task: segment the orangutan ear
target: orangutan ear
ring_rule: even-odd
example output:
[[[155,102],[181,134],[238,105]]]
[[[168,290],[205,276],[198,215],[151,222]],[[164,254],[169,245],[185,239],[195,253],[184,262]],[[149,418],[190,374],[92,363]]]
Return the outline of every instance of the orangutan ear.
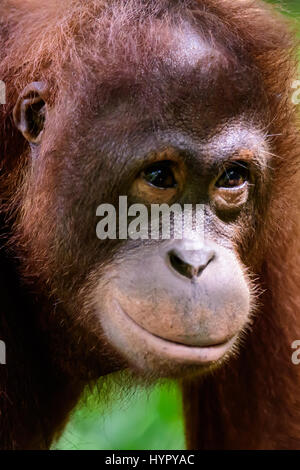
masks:
[[[46,115],[46,100],[48,93],[48,86],[43,82],[34,82],[25,87],[19,98],[14,108],[13,114],[15,125],[20,131],[29,143],[39,144],[40,143],[45,123]]]

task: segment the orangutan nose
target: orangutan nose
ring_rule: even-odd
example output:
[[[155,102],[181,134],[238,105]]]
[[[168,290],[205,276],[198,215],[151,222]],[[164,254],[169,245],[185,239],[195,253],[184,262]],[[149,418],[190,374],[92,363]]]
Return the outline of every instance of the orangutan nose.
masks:
[[[215,254],[213,250],[203,248],[199,250],[189,250],[175,249],[171,250],[168,254],[170,264],[175,271],[185,277],[191,279],[198,278],[208,265],[214,258]]]

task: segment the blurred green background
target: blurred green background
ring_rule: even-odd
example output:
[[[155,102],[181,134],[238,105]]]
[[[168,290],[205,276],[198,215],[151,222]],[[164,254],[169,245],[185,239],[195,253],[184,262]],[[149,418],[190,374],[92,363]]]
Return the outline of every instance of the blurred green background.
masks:
[[[139,387],[135,390],[121,392],[117,390],[107,394],[117,396],[114,400],[106,400],[107,391],[103,392],[105,399],[101,398],[102,392],[87,392],[84,401],[78,405],[64,433],[54,448],[59,449],[107,449],[112,450],[169,449],[184,449],[184,435],[182,417],[181,397],[179,388],[173,384],[156,385],[150,389],[144,390]],[[279,4],[287,14],[300,18],[300,0],[289,0],[283,2],[270,0],[269,3]]]
[[[138,388],[123,393],[118,397],[118,386],[115,384],[116,391],[110,391],[110,395],[116,395],[117,399],[107,403],[106,396],[107,391],[104,390],[104,402],[99,391],[90,394],[83,404],[79,405],[59,442],[53,448],[60,449],[69,449],[94,450],[105,449],[114,450],[171,449],[184,449],[184,438],[180,391],[175,385],[165,384],[146,389]]]

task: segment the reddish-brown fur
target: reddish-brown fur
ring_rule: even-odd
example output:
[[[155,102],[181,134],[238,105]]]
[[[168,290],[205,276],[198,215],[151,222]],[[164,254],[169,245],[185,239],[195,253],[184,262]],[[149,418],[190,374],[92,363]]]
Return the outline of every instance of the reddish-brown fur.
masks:
[[[118,71],[109,69],[111,48],[118,47],[111,38],[110,48],[106,49],[105,21],[109,21],[109,15],[102,15],[102,26],[93,31],[88,30],[89,19],[100,17],[108,2],[93,0],[84,5],[76,0],[45,2],[34,0],[3,0],[0,9],[0,77],[7,85],[7,105],[0,107],[1,206],[2,238],[1,265],[1,293],[0,338],[7,343],[7,366],[0,366],[0,447],[6,449],[33,448],[48,448],[56,435],[60,432],[70,412],[76,403],[86,383],[114,369],[114,354],[104,342],[102,360],[95,359],[93,334],[82,328],[79,320],[65,317],[56,302],[56,292],[47,293],[51,288],[49,280],[40,278],[39,263],[49,262],[49,279],[56,270],[50,254],[40,253],[38,247],[42,245],[43,230],[31,234],[30,217],[26,218],[27,226],[23,229],[24,239],[19,239],[18,224],[24,223],[23,214],[32,212],[33,219],[36,208],[22,207],[23,181],[29,155],[28,146],[13,124],[12,111],[18,96],[26,85],[34,80],[45,81],[50,85],[50,104],[56,104],[66,92],[84,94],[84,87],[97,62],[102,65],[102,80],[107,71],[107,82],[117,81]],[[239,43],[255,66],[264,90],[265,112],[270,123],[266,129],[274,158],[273,192],[265,222],[256,245],[247,256],[260,279],[264,293],[260,299],[261,307],[248,338],[238,355],[210,376],[183,384],[187,440],[189,448],[218,449],[257,449],[300,448],[300,368],[291,363],[291,342],[300,338],[299,197],[299,138],[294,107],[291,101],[291,84],[296,75],[295,44],[284,22],[259,3],[250,1],[199,0],[198,18],[204,29],[215,32],[218,44]],[[161,11],[167,16],[169,6],[175,8],[177,2],[153,0],[150,4],[156,5],[156,16]],[[119,10],[118,21],[127,21],[125,8]],[[29,250],[27,237],[37,239],[36,247]],[[86,38],[97,37],[99,48]],[[44,213],[47,231],[52,224]],[[59,120],[53,134],[59,138]],[[59,259],[57,263],[66,264],[66,272],[69,260]],[[70,332],[75,340],[64,343]],[[66,294],[71,290],[66,276]],[[69,85],[72,70],[74,89]],[[111,359],[111,364],[106,371],[107,358]],[[146,8],[138,14],[148,15]],[[49,188],[54,184],[49,176]],[[80,85],[75,79],[80,76]]]

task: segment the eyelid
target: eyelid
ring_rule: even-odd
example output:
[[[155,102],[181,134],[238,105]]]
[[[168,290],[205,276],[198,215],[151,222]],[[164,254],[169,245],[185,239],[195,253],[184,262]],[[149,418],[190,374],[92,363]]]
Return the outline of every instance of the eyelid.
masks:
[[[175,166],[175,162],[171,160],[163,160],[159,161],[155,161],[151,163],[150,163],[142,170],[142,174],[145,174],[146,171],[155,171],[156,167],[157,169],[164,168],[172,168]]]
[[[249,163],[244,161],[238,160],[234,160],[236,161],[230,161],[223,164],[223,168],[219,170],[219,174],[214,183],[214,186],[219,189],[225,190],[229,190],[231,191],[241,189],[250,182],[250,172]],[[227,171],[229,171],[232,169],[242,169],[248,172],[247,176],[248,176],[242,184],[238,186],[227,187],[225,186],[218,186],[218,183],[222,178],[223,177],[227,176]]]
[[[216,186],[216,189],[219,191],[226,192],[238,192],[245,189],[246,185],[248,188],[249,184],[248,181],[246,181],[241,184],[242,185],[230,187],[225,187],[219,186],[221,187]]]
[[[176,173],[174,167],[174,162],[166,160],[162,161],[154,162],[144,169],[139,175],[147,182],[147,184],[155,189],[161,190],[165,190],[176,189],[178,186],[178,181],[176,177]],[[155,181],[151,181],[151,174],[156,172],[158,173],[161,171],[165,171],[167,172],[165,176],[172,178],[172,183],[169,185],[163,185],[155,184]],[[159,178],[159,173],[158,176]]]
[[[223,165],[224,170],[228,168],[234,167],[246,169],[248,170],[249,168],[249,162],[241,160],[231,160],[233,161],[224,162]]]

